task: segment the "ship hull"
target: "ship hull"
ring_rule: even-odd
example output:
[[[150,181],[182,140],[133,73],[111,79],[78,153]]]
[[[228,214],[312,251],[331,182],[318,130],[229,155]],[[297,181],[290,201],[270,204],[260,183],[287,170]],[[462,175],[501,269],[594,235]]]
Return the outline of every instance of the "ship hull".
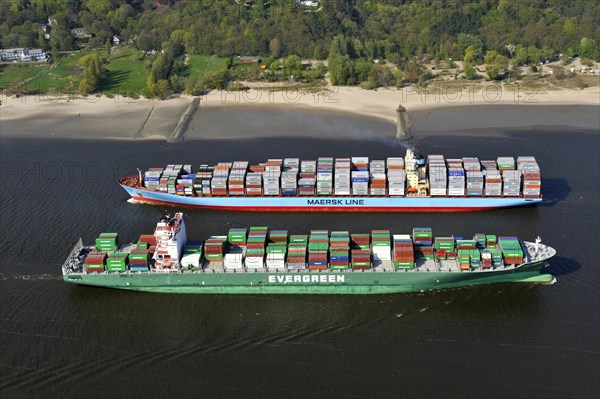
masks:
[[[546,265],[546,261],[537,261],[506,270],[489,271],[431,272],[401,271],[393,272],[379,272],[365,271],[308,273],[304,272],[270,273],[263,272],[217,273],[194,272],[182,273],[74,273],[63,276],[66,282],[82,285],[161,293],[208,294],[380,294],[427,291],[495,283],[523,282],[528,283],[552,283],[554,279],[553,275],[541,273],[542,268]]]
[[[541,202],[541,198],[503,197],[338,197],[189,197],[148,190],[144,188],[128,186],[121,184],[134,201],[144,203],[238,211],[287,212],[463,212],[531,205]]]

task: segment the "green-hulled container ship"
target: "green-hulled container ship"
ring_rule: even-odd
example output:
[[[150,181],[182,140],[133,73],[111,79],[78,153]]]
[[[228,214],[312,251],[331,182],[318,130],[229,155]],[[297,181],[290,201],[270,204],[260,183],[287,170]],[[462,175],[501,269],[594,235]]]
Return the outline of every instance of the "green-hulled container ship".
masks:
[[[62,266],[63,275],[66,282],[82,285],[164,293],[227,294],[381,294],[444,289],[493,283],[517,282],[532,283],[552,283],[555,277],[542,271],[556,252],[553,248],[542,244],[539,237],[533,242],[523,241],[516,237],[500,237],[489,234],[478,234],[468,239],[452,236],[434,238],[430,228],[414,228],[411,234],[393,234],[388,230],[374,230],[368,234],[352,234],[346,231],[311,230],[307,235],[290,234],[285,230],[270,230],[266,227],[232,228],[227,235],[211,236],[203,241],[188,241],[182,212],[171,217],[167,216],[159,221],[153,234],[141,235],[137,243],[120,245],[118,233],[101,233],[93,246],[86,246],[79,240]]]

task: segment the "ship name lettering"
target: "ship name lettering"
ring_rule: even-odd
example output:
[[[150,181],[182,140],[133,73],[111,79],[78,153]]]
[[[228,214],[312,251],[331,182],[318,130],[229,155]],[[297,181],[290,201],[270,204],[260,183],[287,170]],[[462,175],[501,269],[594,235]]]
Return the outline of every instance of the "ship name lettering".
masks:
[[[363,199],[346,199],[345,201],[345,205],[361,205],[361,206],[365,205]]]
[[[340,205],[352,205],[357,206],[355,205],[365,206],[364,199],[311,199],[307,199],[307,205],[319,205],[323,206]]]
[[[345,276],[341,275],[331,275],[321,274],[319,275],[279,275],[281,276],[272,275],[268,276],[268,283],[278,283],[282,284],[295,283],[345,283]]]

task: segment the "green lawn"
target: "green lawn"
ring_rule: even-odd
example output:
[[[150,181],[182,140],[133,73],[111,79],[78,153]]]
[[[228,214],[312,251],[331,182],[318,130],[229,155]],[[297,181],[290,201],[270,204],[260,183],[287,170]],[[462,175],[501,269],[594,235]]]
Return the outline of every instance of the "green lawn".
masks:
[[[56,64],[12,64],[0,66],[0,88],[17,93],[40,93],[57,91],[72,90],[77,94],[81,73],[81,69],[78,64],[80,58],[90,51],[83,51],[63,56]],[[146,86],[146,82],[153,56],[144,57],[142,51],[126,47],[122,47],[114,49],[106,66],[106,76],[97,93],[126,95],[139,94]],[[193,55],[188,58],[184,77],[201,77],[208,72],[217,72],[225,69],[225,58],[213,56]],[[100,58],[106,58],[106,52],[100,51]]]
[[[66,90],[72,87],[77,92],[80,79],[81,70],[78,64],[81,57],[90,52],[82,51],[62,57],[57,64],[12,64],[0,66],[0,87],[5,90],[26,93],[52,92],[58,90]],[[118,48],[113,51],[106,67],[106,78],[98,91],[105,93],[139,93],[145,86],[148,72],[146,65],[151,65],[151,59],[144,59],[142,51],[129,48]],[[105,58],[107,53],[100,51],[100,57]]]
[[[28,82],[37,77],[46,75],[50,69],[50,64],[42,64],[4,64],[0,66],[0,87],[5,90],[19,91],[18,87]]]
[[[59,62],[54,64],[40,63],[3,65],[0,74],[0,87],[14,92],[23,94],[28,93],[36,93],[68,90],[71,87],[77,89],[79,83],[81,70],[78,66],[79,59],[87,53],[79,52],[62,57]]]
[[[79,52],[63,56],[58,63],[51,65],[46,74],[41,74],[37,77],[24,85],[24,89],[36,92],[50,92],[54,90],[67,90],[71,88],[77,93],[79,83],[81,76],[81,69],[78,65],[80,58],[84,56],[88,52]]]
[[[143,57],[143,51],[124,47],[115,49],[112,54],[107,66],[106,78],[99,90],[105,93],[109,92],[122,94],[135,93],[139,94],[146,87],[146,80],[153,57]]]
[[[226,58],[216,57],[217,56],[195,55],[189,55],[186,67],[186,75],[189,77],[197,76],[202,77],[205,73],[210,72],[216,72],[221,71],[225,69],[225,62]]]

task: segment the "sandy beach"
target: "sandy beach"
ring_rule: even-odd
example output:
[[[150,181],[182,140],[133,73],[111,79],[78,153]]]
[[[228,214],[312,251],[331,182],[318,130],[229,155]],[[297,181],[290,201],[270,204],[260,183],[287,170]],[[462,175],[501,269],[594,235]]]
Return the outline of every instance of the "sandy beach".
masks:
[[[492,83],[480,85],[460,84],[461,83],[440,85],[429,85],[427,94],[418,92],[413,86],[400,89],[392,88],[373,90],[365,90],[358,87],[337,86],[331,87],[325,93],[311,93],[294,90],[284,90],[280,91],[276,88],[252,88],[245,92],[230,93],[224,92],[214,92],[202,97],[203,106],[221,106],[230,104],[245,105],[283,105],[330,109],[340,111],[355,113],[396,121],[396,109],[400,104],[410,111],[415,111],[458,106],[489,105],[600,105],[600,87],[592,87],[581,90],[557,90],[538,92],[525,88],[518,90],[516,86],[511,86]]]
[[[258,107],[275,115],[283,109],[291,110],[295,109],[341,112],[367,116],[395,123],[397,106],[402,105],[412,114],[414,130],[471,128],[475,122],[459,118],[449,118],[446,112],[460,106],[465,113],[485,105],[485,109],[505,109],[492,118],[477,118],[476,127],[515,126],[537,126],[562,125],[598,129],[600,121],[594,117],[595,112],[588,112],[583,116],[578,112],[556,112],[562,106],[571,105],[600,106],[600,87],[592,87],[581,90],[556,90],[537,92],[499,84],[457,85],[429,86],[427,94],[417,92],[414,88],[367,90],[356,87],[332,87],[322,93],[312,93],[296,90],[282,90],[275,88],[255,87],[243,92],[228,92],[214,91],[201,97],[200,110],[211,108],[232,109],[239,107]],[[165,139],[171,134],[180,116],[193,99],[188,96],[174,96],[164,101],[145,99],[133,99],[121,97],[52,98],[47,96],[4,97],[0,108],[1,136],[106,139]],[[539,112],[530,112],[532,107],[547,106],[550,111],[540,116]]]

